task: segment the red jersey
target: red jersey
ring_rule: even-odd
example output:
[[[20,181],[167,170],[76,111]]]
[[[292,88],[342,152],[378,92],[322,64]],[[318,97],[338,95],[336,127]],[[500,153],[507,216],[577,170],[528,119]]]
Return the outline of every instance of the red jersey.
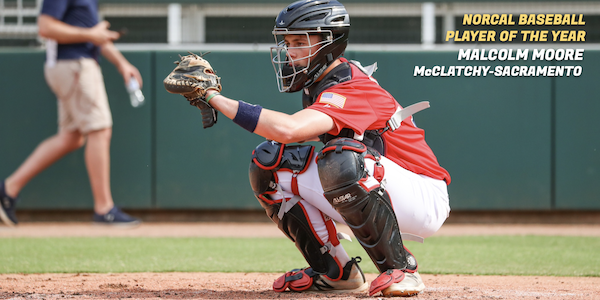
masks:
[[[328,88],[318,95],[314,103],[306,108],[316,110],[328,114],[334,121],[335,127],[327,133],[335,136],[339,135],[342,129],[349,128],[359,135],[363,135],[366,130],[372,130],[381,129],[387,127],[387,122],[400,106],[395,99],[372,78],[363,73],[358,67],[350,63],[352,75],[351,79]],[[388,130],[381,135],[386,146],[384,156],[393,161],[400,166],[414,173],[428,176],[435,179],[444,180],[449,184],[451,180],[448,172],[440,166],[435,155],[425,141],[424,136],[424,130],[416,127],[411,116],[403,121],[400,127],[394,131]],[[348,62],[342,58],[342,62]]]

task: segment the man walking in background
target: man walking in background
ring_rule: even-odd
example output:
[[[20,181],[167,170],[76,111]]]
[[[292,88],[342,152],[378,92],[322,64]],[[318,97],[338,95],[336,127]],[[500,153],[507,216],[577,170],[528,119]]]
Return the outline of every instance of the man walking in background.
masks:
[[[112,133],[112,117],[104,84],[104,80],[98,62],[100,53],[113,64],[124,78],[126,85],[133,77],[142,84],[142,79],[138,69],[129,62],[114,45],[113,41],[120,37],[119,33],[108,29],[110,25],[107,21],[98,22],[98,0],[54,0],[44,1],[38,21],[39,35],[47,40],[47,55],[44,69],[46,81],[58,99],[58,133],[41,142],[17,170],[0,183],[0,217],[5,224],[12,226],[17,224],[15,209],[18,195],[30,180],[65,155],[85,145],[85,162],[89,177],[94,199],[94,209],[93,222],[114,225],[137,225],[141,221],[126,214],[114,205],[110,184],[110,144]]]

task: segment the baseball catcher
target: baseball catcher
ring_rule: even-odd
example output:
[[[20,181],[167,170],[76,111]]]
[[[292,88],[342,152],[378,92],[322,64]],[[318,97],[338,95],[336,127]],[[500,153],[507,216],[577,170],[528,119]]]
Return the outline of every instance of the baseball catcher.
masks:
[[[214,90],[218,92],[222,90],[220,79],[211,66],[203,57],[206,53],[199,55],[189,52],[190,55],[184,56],[180,56],[180,61],[174,62],[178,65],[163,81],[166,90],[171,93],[183,95],[188,100],[190,104],[197,107],[201,110],[203,126],[205,128],[213,126],[217,121],[217,111],[209,104],[206,98],[208,90]]]
[[[416,126],[412,114],[427,107],[427,101],[404,107],[372,77],[377,65],[364,67],[358,62],[343,58],[350,30],[350,18],[344,6],[336,0],[301,0],[286,6],[277,17],[273,33],[277,44],[271,48],[271,58],[280,92],[301,92],[303,109],[290,115],[226,97],[220,94],[219,78],[212,72],[192,75],[185,72],[205,70],[209,63],[195,62],[199,57],[193,56],[188,63],[185,56],[164,83],[170,92],[179,93],[211,110],[217,110],[244,129],[268,139],[254,149],[249,169],[250,182],[255,195],[269,217],[296,246],[306,260],[308,267],[292,270],[275,279],[272,287],[276,292],[295,291],[361,292],[368,290],[370,295],[409,296],[419,294],[425,286],[419,274],[417,261],[404,244],[407,239],[416,240],[430,236],[442,226],[450,211],[447,187],[451,180],[447,171],[439,165],[436,157],[424,139],[424,131]],[[346,233],[338,232],[336,224],[347,224],[358,243],[362,246],[381,274],[372,283],[367,282],[359,265],[362,259],[348,254],[339,240],[350,238]],[[325,145],[319,150],[311,145],[302,145],[303,141],[320,141]]]

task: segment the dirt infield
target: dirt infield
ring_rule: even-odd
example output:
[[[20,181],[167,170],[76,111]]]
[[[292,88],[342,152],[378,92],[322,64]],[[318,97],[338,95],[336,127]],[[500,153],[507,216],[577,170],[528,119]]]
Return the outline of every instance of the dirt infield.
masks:
[[[271,283],[281,274],[258,273],[120,273],[113,274],[0,274],[0,299],[207,299],[356,299],[369,298],[366,292],[357,294],[274,293],[271,289]],[[600,299],[600,278],[592,277],[493,276],[437,275],[422,274],[427,289],[414,299]],[[0,226],[0,237],[73,236],[165,236],[187,237],[191,236],[268,237],[282,235],[271,223],[236,224],[232,223],[148,223],[134,229],[116,229],[94,226],[87,223],[26,223],[13,230]],[[458,235],[523,234],[584,236],[600,236],[600,225],[458,225],[444,225],[437,235]],[[373,280],[376,274],[366,274],[368,280]],[[342,226],[341,231],[350,232]]]
[[[282,274],[253,273],[129,273],[127,274],[68,274],[0,275],[0,298],[5,299],[120,299],[124,298],[147,299],[322,299],[357,299],[368,298],[367,293],[351,294],[279,293],[271,291],[271,282]],[[423,279],[427,286],[425,291],[414,299],[570,299],[600,299],[600,278],[546,277],[533,277],[433,275],[423,274]],[[367,280],[375,279],[375,274],[367,274]]]

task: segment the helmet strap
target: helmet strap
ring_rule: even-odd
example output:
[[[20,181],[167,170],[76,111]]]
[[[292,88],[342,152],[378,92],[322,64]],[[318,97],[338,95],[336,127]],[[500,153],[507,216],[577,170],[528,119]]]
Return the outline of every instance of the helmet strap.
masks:
[[[327,61],[327,65],[329,65],[332,61],[333,63],[334,58],[333,60],[333,55],[330,53],[329,52],[326,56]]]
[[[311,85],[320,77],[330,64],[329,63],[325,64],[318,69],[316,68],[313,70],[317,71],[306,81],[304,86],[305,88]]]
[[[307,87],[313,84],[323,73],[331,64],[334,60],[333,54],[329,53],[325,56],[327,62],[322,66],[321,66],[315,74],[305,83],[305,87]]]

